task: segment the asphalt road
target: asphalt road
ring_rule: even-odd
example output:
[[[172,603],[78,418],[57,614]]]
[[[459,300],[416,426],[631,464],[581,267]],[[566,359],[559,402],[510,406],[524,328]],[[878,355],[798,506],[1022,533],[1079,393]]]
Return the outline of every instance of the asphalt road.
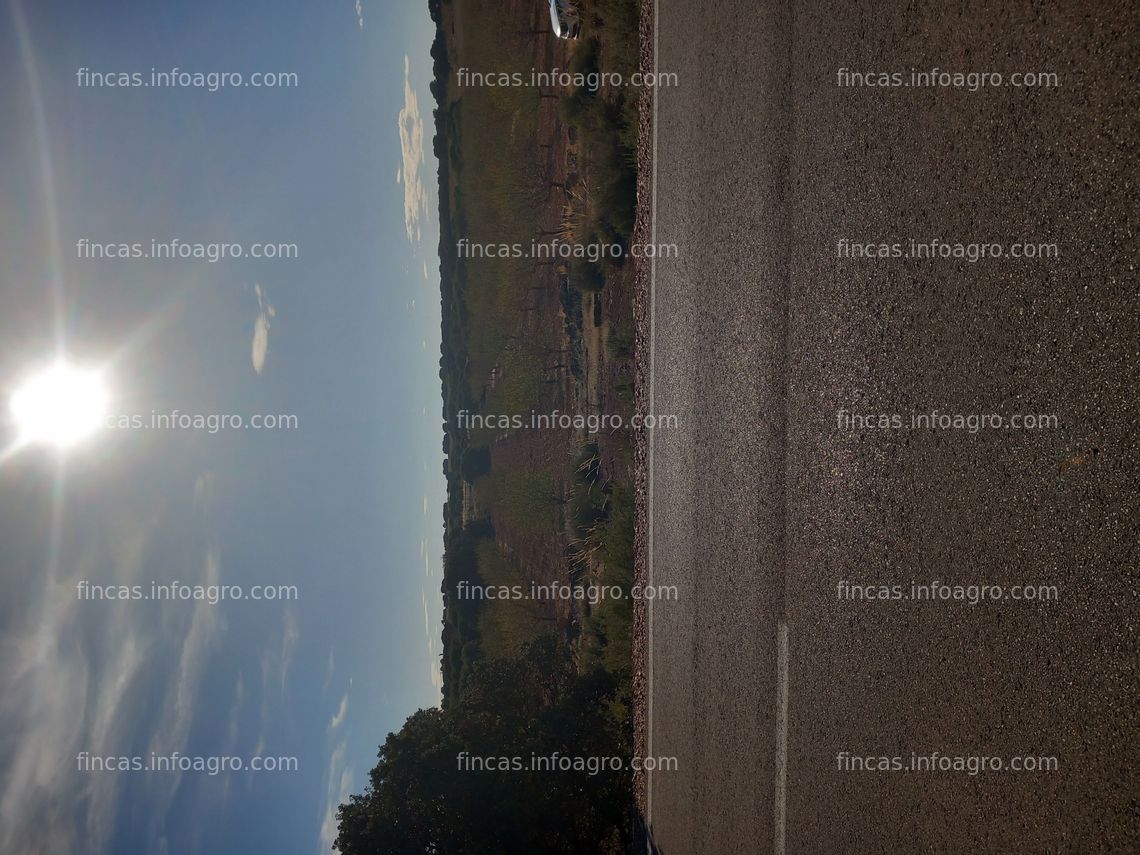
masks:
[[[656,262],[652,299],[651,408],[681,417],[681,428],[650,435],[650,582],[678,586],[680,601],[654,603],[649,612],[648,752],[677,759],[678,769],[648,775],[648,820],[654,845],[663,853],[1132,852],[1140,845],[1138,655],[1138,408],[1140,328],[1136,270],[1139,16],[1125,3],[1066,4],[763,3],[658,1],[656,68],[678,74],[678,87],[657,92],[655,241],[678,245],[679,259]],[[845,239],[908,246],[909,242],[1056,244],[1056,258],[843,258],[836,248]],[[1003,73],[1003,86],[840,86],[839,70],[904,73],[933,69]],[[938,411],[937,420],[981,414],[1045,416],[1041,429],[910,427],[912,415]],[[914,600],[910,585],[1000,585],[1006,600]],[[850,600],[838,594],[842,585],[901,586],[902,600]],[[1007,765],[1031,756],[1053,771],[967,771],[982,755]],[[913,755],[936,753],[964,770],[908,771]],[[1008,86],[1012,72],[1055,72],[1058,86]],[[1051,601],[1010,600],[1015,585],[1054,586]],[[898,757],[904,769],[858,771],[858,758]],[[858,428],[841,413],[875,418]]]

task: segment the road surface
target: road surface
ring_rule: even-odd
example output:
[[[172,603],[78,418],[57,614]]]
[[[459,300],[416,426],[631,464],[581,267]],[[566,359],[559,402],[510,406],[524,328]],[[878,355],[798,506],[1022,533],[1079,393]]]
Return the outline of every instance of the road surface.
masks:
[[[680,601],[654,603],[649,609],[648,753],[677,759],[678,769],[649,774],[647,819],[654,845],[663,853],[1126,852],[1138,841],[1137,564],[1138,311],[1136,265],[1137,21],[1125,3],[1038,5],[709,2],[659,1],[656,13],[656,67],[678,75],[678,86],[657,93],[654,240],[678,245],[679,259],[655,262],[651,306],[651,408],[682,423],[650,434],[650,582],[679,587]],[[842,258],[840,240],[910,247],[909,241],[994,245],[1034,244],[1039,258]],[[848,73],[1001,72],[1002,83],[869,87]],[[989,585],[987,601],[919,600],[910,585],[934,582],[932,596],[954,596],[953,585]],[[886,756],[889,763],[956,763],[963,771],[857,770]],[[857,586],[895,586],[900,600],[850,599]],[[967,771],[986,763],[1056,765],[1051,771]],[[1057,75],[1031,87],[1009,85],[1014,71]],[[1031,585],[1045,601],[1010,600],[1017,585]],[[1009,428],[1010,418],[1028,415],[1040,426]]]

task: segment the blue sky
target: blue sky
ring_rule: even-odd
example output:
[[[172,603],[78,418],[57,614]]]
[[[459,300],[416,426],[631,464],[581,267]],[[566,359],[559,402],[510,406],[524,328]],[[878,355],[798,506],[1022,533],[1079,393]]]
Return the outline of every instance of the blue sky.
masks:
[[[430,23],[426,2],[66,2],[2,2],[0,31],[0,384],[6,397],[25,371],[51,359],[61,346],[74,361],[105,368],[115,413],[296,414],[295,431],[106,430],[64,456],[30,447],[0,462],[4,590],[0,613],[0,850],[7,852],[327,852],[336,803],[362,786],[380,741],[417,708],[437,704],[443,501],[436,165],[431,152]],[[103,585],[160,582],[297,585],[294,602],[90,602],[75,595],[80,579]],[[103,755],[296,756],[301,770],[291,773],[81,772],[75,759],[81,750]],[[176,67],[187,71],[296,72],[299,86],[280,89],[102,88],[77,86],[76,70],[148,72]],[[77,240],[102,242],[295,243],[295,260],[78,259]]]

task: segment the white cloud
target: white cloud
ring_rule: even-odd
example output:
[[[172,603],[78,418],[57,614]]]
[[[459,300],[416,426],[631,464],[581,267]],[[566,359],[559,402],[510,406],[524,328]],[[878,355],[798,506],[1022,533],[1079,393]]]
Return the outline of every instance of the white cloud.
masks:
[[[260,725],[254,755],[262,755],[266,748],[268,731],[275,713],[289,717],[291,708],[285,697],[289,671],[299,639],[299,626],[295,610],[290,606],[284,613],[280,643],[270,638],[260,651],[261,694]],[[246,787],[251,786],[257,773],[249,770],[246,779]],[[329,670],[326,674],[331,675],[333,659],[330,651]]]
[[[149,752],[168,756],[174,752],[185,753],[201,694],[198,688],[207,671],[207,665],[225,627],[218,608],[205,600],[200,600],[194,606],[181,647],[173,681],[167,689],[163,708],[149,744]],[[150,789],[151,796],[159,807],[150,818],[150,835],[153,840],[161,835],[167,807],[172,803],[179,790],[182,772],[177,770],[155,778]],[[196,584],[219,585],[221,573],[220,554],[215,546],[207,550],[204,562],[204,577]]]
[[[195,504],[199,508],[208,506],[213,499],[215,492],[215,487],[216,477],[213,472],[207,471],[200,475],[196,480],[193,491],[193,495]]]
[[[284,695],[288,673],[299,638],[299,629],[297,617],[295,610],[291,608],[287,608],[284,614],[284,625],[280,663],[280,679],[282,696]]]
[[[83,650],[71,651],[71,645],[62,641],[74,619],[75,593],[65,584],[50,585],[35,628],[8,647],[3,668],[2,733],[0,737],[0,754],[5,760],[5,774],[0,803],[0,850],[11,852],[40,850],[49,843],[60,847],[57,851],[70,851],[70,819],[62,799],[80,798],[73,783],[74,756],[81,750],[90,750],[81,730],[87,711],[91,664]],[[46,822],[51,834],[46,843],[43,834]],[[101,781],[93,781],[90,785],[98,787]]]
[[[336,745],[331,754],[326,775],[326,792],[321,824],[319,849],[320,855],[326,855],[330,851],[337,834],[336,812],[339,805],[347,800],[352,791],[353,769],[346,764],[347,746],[346,742],[342,741]]]
[[[429,638],[428,645],[430,681],[433,687],[439,689],[443,687],[442,667],[441,663],[436,653],[434,639]],[[442,705],[442,697],[437,703]]]
[[[251,359],[254,370],[260,375],[263,371],[267,357],[271,321],[276,315],[275,307],[269,303],[261,286],[255,285],[255,292],[258,302],[258,314],[254,323],[254,332],[251,347]]]
[[[333,649],[330,649],[324,677],[322,692],[327,692],[335,672],[335,654]]]
[[[362,29],[364,25],[364,20],[363,15],[362,4],[361,0],[356,0],[355,5],[355,12],[357,17],[359,28]]]
[[[337,712],[330,721],[329,728],[330,731],[336,730],[343,723],[347,710],[349,698],[348,691],[342,698]]]
[[[220,628],[217,609],[206,604],[188,611],[185,603],[164,603],[144,612],[133,602],[86,604],[77,599],[77,584],[84,579],[99,584],[141,584],[167,511],[164,503],[127,505],[102,519],[103,538],[65,542],[57,564],[47,570],[25,619],[0,626],[0,644],[7,653],[0,662],[0,764],[6,771],[0,786],[0,852],[104,851],[115,829],[124,776],[112,774],[76,775],[76,756],[83,751],[104,755],[124,753],[139,731],[162,735],[161,744],[183,749],[193,722],[200,681]],[[164,819],[178,785],[175,774],[157,777],[147,791],[145,810],[150,817],[150,848],[158,853]],[[195,581],[216,582],[221,572],[217,548],[204,543]],[[200,509],[210,501],[212,479],[205,475],[194,484],[194,503]],[[142,699],[159,689],[157,710]]]
[[[399,113],[398,120],[402,159],[402,181],[404,188],[404,212],[408,241],[418,242],[421,238],[421,218],[426,215],[427,208],[425,188],[420,174],[424,159],[424,124],[419,110],[417,97],[410,85],[410,59],[405,55],[404,66],[404,106]],[[401,182],[401,173],[397,172],[397,180]]]
[[[239,673],[235,687],[235,698],[233,707],[231,711],[227,728],[227,750],[231,750],[236,743],[239,730],[241,713],[244,705],[245,696],[244,679],[243,675]]]

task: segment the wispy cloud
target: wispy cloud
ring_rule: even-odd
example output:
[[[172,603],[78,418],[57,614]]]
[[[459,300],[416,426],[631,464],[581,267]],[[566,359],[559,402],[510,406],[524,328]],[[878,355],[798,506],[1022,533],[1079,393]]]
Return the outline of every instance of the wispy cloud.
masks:
[[[185,753],[201,694],[199,688],[212,653],[216,650],[225,626],[218,609],[202,599],[193,608],[188,628],[182,640],[173,681],[168,685],[162,710],[149,746],[149,752],[166,755],[176,752]],[[150,795],[158,809],[151,814],[151,839],[157,839],[164,834],[163,825],[166,811],[178,792],[182,776],[180,769],[155,777],[150,783]],[[221,576],[220,555],[216,547],[211,547],[205,556],[201,585],[219,585]]]
[[[335,651],[330,649],[323,682],[322,692],[327,692],[329,688],[335,672]]]
[[[325,797],[320,828],[319,854],[326,855],[330,851],[337,834],[336,812],[339,805],[347,800],[352,791],[353,769],[346,764],[347,744],[344,740],[337,743],[331,754],[326,775]]]
[[[359,28],[363,30],[364,22],[362,4],[361,0],[356,0],[355,5],[355,11]]]
[[[195,719],[201,680],[222,627],[215,607],[167,601],[147,610],[130,601],[86,602],[77,595],[80,581],[123,587],[138,584],[156,568],[149,561],[159,547],[169,508],[163,503],[122,502],[99,517],[103,537],[65,540],[57,563],[40,576],[41,594],[27,601],[37,605],[0,625],[0,642],[6,652],[0,667],[0,765],[6,772],[0,787],[0,852],[105,852],[114,833],[129,776],[76,773],[77,756],[84,751],[101,756],[123,754],[140,732],[162,734],[150,744],[162,750],[183,750]],[[176,772],[149,780],[142,808],[149,820],[151,851],[160,851],[164,820],[178,787]],[[208,585],[220,576],[220,551],[206,539],[196,547],[198,557],[185,566],[164,568]],[[201,512],[209,502],[212,480],[204,476],[193,486],[194,507]]]
[[[227,723],[225,749],[226,755],[232,755],[237,744],[240,732],[241,720],[246,698],[244,675],[239,673],[234,687],[234,700]],[[220,801],[224,804],[228,802],[231,790],[232,773],[226,771],[220,795]]]
[[[234,703],[229,718],[227,728],[227,750],[231,750],[236,743],[239,731],[241,713],[244,706],[245,696],[244,676],[239,673],[234,690]]]
[[[269,639],[260,651],[259,658],[261,679],[260,694],[261,701],[260,714],[260,728],[253,754],[260,755],[265,751],[274,719],[280,719],[283,712],[287,720],[291,706],[287,703],[286,694],[289,672],[300,635],[297,616],[294,608],[290,607],[284,611],[280,640]],[[246,786],[252,786],[256,773],[249,771],[246,778]]]
[[[86,717],[92,664],[85,652],[75,649],[70,638],[75,617],[74,590],[67,590],[66,584],[48,585],[44,604],[31,631],[19,638],[5,637],[6,654],[0,691],[0,757],[6,772],[0,800],[0,850],[7,852],[35,851],[50,844],[68,852],[73,836],[72,817],[62,801],[80,797],[71,774],[75,755],[84,743],[82,724]],[[46,843],[41,835],[44,829],[52,830]]]
[[[397,174],[397,182],[404,185],[404,212],[408,241],[419,242],[421,238],[421,220],[427,213],[425,188],[420,173],[424,162],[424,124],[419,110],[417,97],[410,84],[410,59],[405,55],[404,64],[404,105],[399,113],[398,121],[402,159],[402,169]]]
[[[343,722],[347,712],[349,698],[349,694],[347,691],[342,698],[337,712],[330,721],[329,730],[336,730]]]
[[[287,608],[284,614],[284,625],[280,663],[281,674],[280,678],[282,696],[285,692],[288,674],[300,635],[296,611],[292,608]]]
[[[263,372],[267,358],[271,321],[276,315],[276,308],[269,303],[261,285],[255,285],[254,289],[258,302],[258,313],[254,323],[254,330],[251,348],[251,359],[254,370],[259,374]]]
[[[442,665],[436,650],[435,639],[429,637],[427,646],[430,682],[433,687],[441,690],[443,686]],[[442,705],[442,695],[437,701],[437,705]]]

